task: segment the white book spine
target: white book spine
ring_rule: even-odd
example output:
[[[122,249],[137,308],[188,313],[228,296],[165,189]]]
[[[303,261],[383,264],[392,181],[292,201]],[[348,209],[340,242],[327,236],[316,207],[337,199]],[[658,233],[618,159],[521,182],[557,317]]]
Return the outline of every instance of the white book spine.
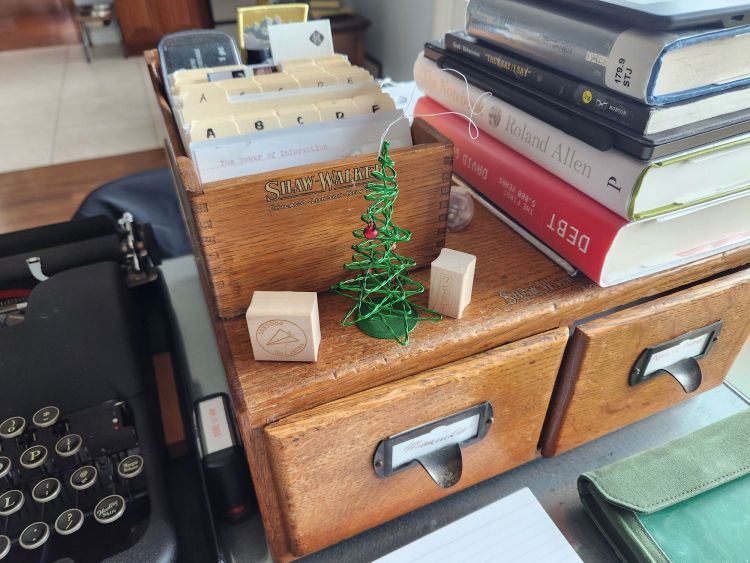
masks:
[[[628,215],[629,204],[639,177],[648,165],[613,149],[606,151],[600,151],[544,122],[495,97],[486,95],[473,110],[481,113],[473,116],[474,121],[483,132],[497,139],[624,218],[630,219]],[[420,55],[414,65],[414,78],[420,90],[452,111],[468,115],[467,84],[455,73],[440,70],[435,63]],[[468,92],[472,105],[483,92],[469,84]],[[476,142],[481,142],[481,136]]]

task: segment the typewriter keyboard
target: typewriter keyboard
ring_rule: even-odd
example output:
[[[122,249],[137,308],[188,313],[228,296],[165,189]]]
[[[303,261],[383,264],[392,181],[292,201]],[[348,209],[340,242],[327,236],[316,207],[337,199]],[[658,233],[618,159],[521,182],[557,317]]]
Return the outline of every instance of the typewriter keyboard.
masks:
[[[147,487],[144,466],[134,425],[125,403],[111,401],[76,412],[64,413],[54,406],[46,406],[33,413],[18,413],[0,422],[0,559],[15,560],[12,552],[32,551],[80,534],[82,529],[100,527],[96,534],[106,534],[105,528],[115,526],[134,505],[145,502]]]

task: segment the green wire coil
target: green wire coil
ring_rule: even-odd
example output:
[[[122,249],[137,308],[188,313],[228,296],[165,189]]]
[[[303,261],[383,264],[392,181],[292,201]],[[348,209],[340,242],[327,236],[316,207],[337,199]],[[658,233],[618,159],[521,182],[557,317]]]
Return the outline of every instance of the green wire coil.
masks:
[[[409,334],[419,321],[438,321],[443,317],[429,309],[410,302],[410,298],[425,292],[424,285],[408,276],[408,270],[416,265],[415,261],[396,252],[398,245],[411,240],[411,232],[392,223],[393,210],[399,191],[394,163],[389,154],[389,141],[383,141],[378,158],[381,170],[374,170],[372,175],[379,182],[368,182],[365,200],[372,202],[361,218],[366,225],[353,231],[353,236],[361,241],[351,246],[354,252],[351,262],[343,266],[345,270],[360,272],[354,277],[344,280],[332,287],[333,291],[356,302],[341,321],[343,326],[357,325],[366,334],[378,338],[394,338],[401,346],[409,343]],[[427,314],[421,317],[420,312]]]

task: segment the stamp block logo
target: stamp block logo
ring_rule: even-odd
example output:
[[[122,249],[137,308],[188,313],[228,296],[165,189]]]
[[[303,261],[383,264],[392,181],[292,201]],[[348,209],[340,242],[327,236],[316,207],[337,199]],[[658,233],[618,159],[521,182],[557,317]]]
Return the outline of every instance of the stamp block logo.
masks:
[[[307,336],[303,330],[296,324],[286,320],[275,319],[264,322],[260,325],[256,332],[257,341],[265,351],[272,355],[280,357],[291,357],[299,354],[307,347]]]

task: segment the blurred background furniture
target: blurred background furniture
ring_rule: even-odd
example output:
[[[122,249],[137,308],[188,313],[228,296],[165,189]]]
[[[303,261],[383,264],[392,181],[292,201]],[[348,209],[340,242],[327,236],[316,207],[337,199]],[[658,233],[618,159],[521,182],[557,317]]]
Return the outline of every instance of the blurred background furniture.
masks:
[[[118,32],[120,37],[120,43],[122,47],[124,56],[128,56],[124,41],[123,35],[117,23],[117,15],[114,9],[113,0],[100,0],[93,2],[90,0],[74,0],[71,7],[73,19],[78,26],[85,55],[87,62],[91,63],[91,51],[94,46],[90,33],[89,26],[112,26],[118,28]]]
[[[128,54],[132,56],[142,54],[144,50],[155,48],[160,38],[165,34],[188,29],[210,28],[212,23],[207,0],[114,0],[115,9],[118,17]]]

